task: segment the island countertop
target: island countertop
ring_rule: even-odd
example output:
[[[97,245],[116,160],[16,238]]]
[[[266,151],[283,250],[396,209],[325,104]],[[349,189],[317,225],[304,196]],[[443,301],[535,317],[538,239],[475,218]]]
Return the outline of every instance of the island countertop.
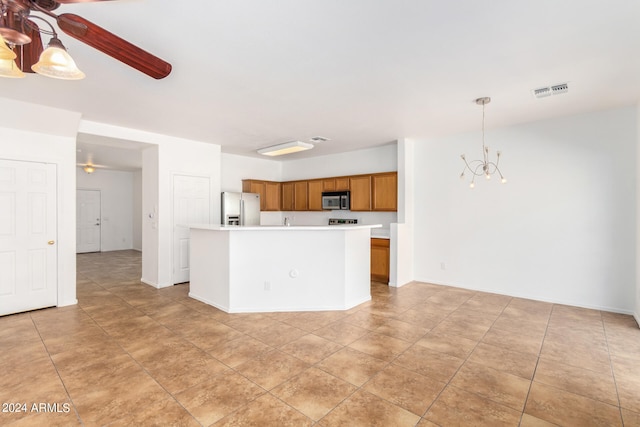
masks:
[[[226,226],[205,224],[201,225],[189,225],[190,237],[189,249],[190,279],[189,296],[230,313],[253,312],[346,310],[371,299],[370,288],[370,230],[381,225],[271,226]]]
[[[289,226],[279,225],[243,226],[238,226],[234,225],[230,226],[225,226],[217,224],[190,224],[184,226],[188,228],[203,230],[228,231],[265,231],[269,230],[288,231],[292,231],[296,230],[300,231],[323,230],[349,230],[364,229],[381,228],[382,224],[356,224],[334,225],[293,225]]]

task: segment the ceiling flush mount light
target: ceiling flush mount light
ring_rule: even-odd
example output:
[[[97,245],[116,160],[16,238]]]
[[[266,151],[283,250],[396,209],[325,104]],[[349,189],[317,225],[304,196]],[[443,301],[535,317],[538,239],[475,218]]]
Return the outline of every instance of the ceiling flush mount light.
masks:
[[[257,152],[260,154],[270,156],[276,156],[288,154],[296,152],[308,150],[313,148],[315,146],[312,144],[299,141],[293,141],[284,143],[260,149]]]
[[[468,162],[464,154],[460,155],[465,164],[465,166],[460,176],[461,180],[465,178],[465,173],[467,170],[471,173],[472,177],[469,187],[474,189],[475,185],[475,178],[478,176],[483,176],[488,180],[490,180],[492,175],[496,173],[499,175],[502,183],[507,183],[498,166],[501,154],[499,150],[496,153],[496,162],[489,161],[489,149],[485,144],[485,105],[491,101],[491,98],[487,97],[482,97],[475,100],[476,104],[481,105],[483,110],[482,127],[482,146],[483,158],[480,160],[475,160]]]
[[[87,174],[91,174],[95,172],[95,167],[92,165],[88,164],[84,166],[83,169]]]

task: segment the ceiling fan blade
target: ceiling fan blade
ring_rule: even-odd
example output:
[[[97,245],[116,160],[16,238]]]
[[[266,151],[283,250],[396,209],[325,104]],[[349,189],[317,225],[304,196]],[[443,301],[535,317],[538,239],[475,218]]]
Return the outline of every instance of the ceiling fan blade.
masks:
[[[33,21],[27,19],[28,25],[24,25],[24,30],[27,36],[31,37],[31,42],[21,46],[15,46],[13,51],[17,54],[16,62],[21,70],[26,73],[34,73],[31,67],[39,61],[39,57],[43,50],[43,46],[39,31],[36,30],[37,26]]]
[[[59,28],[68,35],[79,40],[100,51],[148,75],[156,79],[161,79],[168,76],[172,69],[172,65],[159,58],[81,17],[73,14],[66,13],[61,14],[56,17]]]

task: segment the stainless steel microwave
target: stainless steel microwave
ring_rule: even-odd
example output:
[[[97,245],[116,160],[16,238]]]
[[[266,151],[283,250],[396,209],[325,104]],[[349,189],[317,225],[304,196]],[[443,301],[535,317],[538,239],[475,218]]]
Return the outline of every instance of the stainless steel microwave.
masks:
[[[339,191],[337,192],[322,192],[322,209],[327,210],[346,210],[350,209],[350,191]]]

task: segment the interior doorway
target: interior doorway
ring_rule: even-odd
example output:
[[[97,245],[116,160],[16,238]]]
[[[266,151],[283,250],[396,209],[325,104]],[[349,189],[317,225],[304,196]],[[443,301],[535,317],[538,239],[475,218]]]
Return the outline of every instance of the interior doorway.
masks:
[[[101,248],[101,194],[100,190],[96,190],[78,189],[76,197],[76,253],[100,252]]]

